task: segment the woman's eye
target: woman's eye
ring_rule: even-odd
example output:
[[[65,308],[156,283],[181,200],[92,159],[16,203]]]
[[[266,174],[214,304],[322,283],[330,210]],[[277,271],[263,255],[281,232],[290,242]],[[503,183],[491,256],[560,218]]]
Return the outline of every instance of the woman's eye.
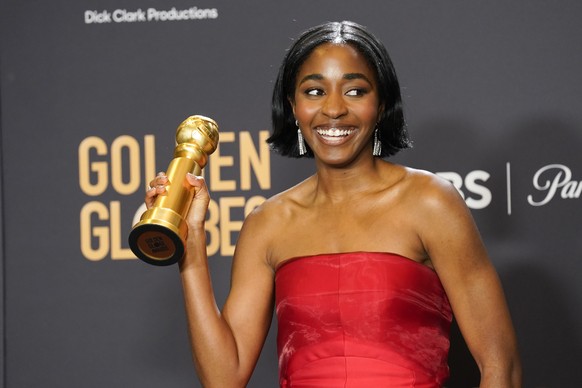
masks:
[[[351,89],[347,92],[346,93],[347,96],[361,96],[365,94],[366,92],[366,90],[361,88],[354,88],[356,89]]]
[[[305,91],[306,94],[312,96],[318,96],[323,95],[323,91],[321,89],[317,89],[313,88],[314,89],[309,89]]]

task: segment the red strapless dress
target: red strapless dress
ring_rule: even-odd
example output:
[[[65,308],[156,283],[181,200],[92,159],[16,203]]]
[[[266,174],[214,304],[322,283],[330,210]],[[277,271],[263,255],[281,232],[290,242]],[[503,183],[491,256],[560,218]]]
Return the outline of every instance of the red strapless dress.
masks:
[[[281,387],[307,388],[324,387],[391,387],[440,387],[448,377],[447,357],[449,346],[449,330],[452,317],[450,305],[439,279],[434,271],[423,265],[396,254],[356,252],[354,253],[324,254],[287,260],[276,271],[276,311],[278,322],[279,381]]]

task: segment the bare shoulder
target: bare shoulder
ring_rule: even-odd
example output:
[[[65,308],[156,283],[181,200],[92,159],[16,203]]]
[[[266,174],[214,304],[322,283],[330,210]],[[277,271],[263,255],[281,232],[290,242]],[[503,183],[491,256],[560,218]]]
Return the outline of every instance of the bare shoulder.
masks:
[[[451,182],[428,171],[406,168],[406,176],[403,180],[402,184],[404,188],[401,198],[407,216],[415,226],[415,230],[423,244],[426,251],[430,252],[430,246],[441,242],[454,236],[466,235],[467,238],[473,238],[478,235],[472,215],[463,198]]]
[[[403,197],[407,204],[407,215],[413,218],[416,230],[427,254],[437,271],[442,275],[445,267],[450,270],[448,265],[453,263],[459,268],[465,268],[468,263],[482,263],[488,260],[478,230],[471,213],[457,189],[447,180],[429,172],[412,169],[408,169],[406,188],[408,195]]]
[[[237,245],[237,250],[252,244],[253,248],[260,255],[266,258],[267,262],[271,263],[273,248],[277,242],[280,242],[287,233],[287,228],[293,219],[295,219],[300,211],[305,208],[304,200],[313,184],[311,178],[308,179],[289,189],[270,197],[246,216]]]
[[[279,224],[287,218],[292,217],[294,212],[304,207],[303,202],[312,185],[311,178],[308,179],[292,187],[269,198],[251,212],[246,218],[245,223],[262,225],[274,223]]]
[[[435,211],[439,212],[447,210],[452,210],[456,208],[461,210],[466,208],[465,203],[458,191],[451,182],[433,173],[423,170],[407,167],[403,167],[405,170],[405,176],[402,182],[403,190],[405,194],[406,201],[413,202],[418,210],[427,211]]]

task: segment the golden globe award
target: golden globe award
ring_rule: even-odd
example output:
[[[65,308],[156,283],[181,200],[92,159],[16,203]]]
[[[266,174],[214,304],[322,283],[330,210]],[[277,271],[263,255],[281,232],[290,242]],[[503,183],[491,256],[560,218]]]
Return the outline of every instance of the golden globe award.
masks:
[[[200,176],[202,169],[207,163],[208,157],[217,147],[219,138],[218,127],[214,120],[200,115],[195,115],[189,117],[180,124],[176,131],[176,141],[177,145],[174,152],[174,157],[166,171],[168,182],[165,193],[161,194],[157,197],[153,206],[144,212],[139,221],[132,229],[129,236],[129,245],[134,254],[140,259],[147,263],[160,266],[164,266],[173,264],[180,260],[184,254],[188,228],[185,220],[195,191],[186,181],[187,172]]]

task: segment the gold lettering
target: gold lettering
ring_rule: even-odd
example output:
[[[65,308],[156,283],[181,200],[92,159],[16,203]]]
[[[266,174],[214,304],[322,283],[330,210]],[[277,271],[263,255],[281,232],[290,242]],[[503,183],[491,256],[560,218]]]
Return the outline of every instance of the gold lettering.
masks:
[[[208,211],[208,217],[205,223],[205,229],[208,234],[207,249],[207,255],[211,256],[215,255],[218,251],[220,246],[220,231],[218,227],[219,217],[219,209],[217,203],[212,199],[209,204]]]
[[[243,207],[245,203],[244,197],[227,197],[225,198],[220,198],[220,224],[221,244],[220,250],[222,256],[231,256],[234,254],[235,246],[232,242],[231,236],[232,232],[239,232],[242,226],[242,221],[231,221],[231,207]]]
[[[122,248],[121,245],[122,230],[121,229],[121,210],[119,201],[111,201],[110,204],[110,230],[111,252],[111,257],[113,260],[128,259],[136,259],[136,257],[129,248]]]
[[[79,165],[79,181],[80,187],[85,194],[92,196],[96,196],[102,194],[106,189],[108,185],[107,162],[91,162],[90,157],[91,149],[95,150],[97,155],[107,155],[107,145],[101,138],[94,136],[85,138],[80,144],[78,149]],[[95,184],[91,183],[91,172],[96,173],[97,179]]]
[[[221,144],[223,144],[234,141],[235,137],[233,132],[224,132],[220,134],[220,139],[218,147],[210,157],[209,167],[210,169],[210,187],[211,191],[232,191],[236,190],[236,180],[221,180],[221,167],[228,167],[234,165],[234,160],[232,156],[221,156]]]
[[[250,134],[247,130],[240,133],[240,163],[241,185],[242,190],[251,190],[251,166],[260,188],[264,190],[271,188],[270,161],[270,153],[268,145],[266,141],[269,135],[268,131],[259,131],[259,140],[260,158]]]
[[[264,197],[260,196],[254,196],[250,198],[249,199],[245,206],[244,213],[244,217],[248,216],[254,209],[260,205],[266,200]]]
[[[119,194],[126,195],[132,194],[138,190],[140,185],[140,147],[138,142],[132,136],[123,135],[115,139],[111,146],[111,179],[113,187]],[[123,159],[122,152],[125,147],[128,151],[129,161],[129,180],[127,183],[123,182]]]
[[[83,254],[88,260],[95,261],[102,260],[107,254],[109,250],[109,228],[106,226],[92,226],[92,215],[95,214],[98,220],[104,221],[108,220],[108,208],[103,204],[97,201],[93,201],[88,203],[81,209],[80,218],[81,244],[81,250]],[[92,244],[92,239],[94,236],[97,240],[97,245],[96,249],[93,249]]]

